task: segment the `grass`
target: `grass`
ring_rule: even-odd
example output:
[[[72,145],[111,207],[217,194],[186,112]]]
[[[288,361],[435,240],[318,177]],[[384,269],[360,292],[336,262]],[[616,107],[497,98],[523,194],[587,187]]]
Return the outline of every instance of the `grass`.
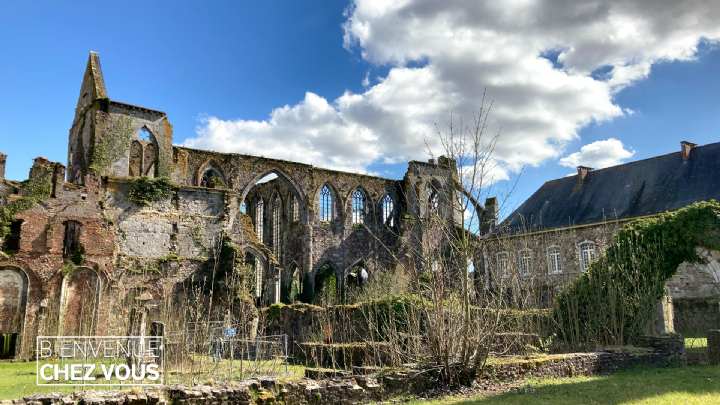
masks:
[[[75,387],[40,387],[36,385],[36,362],[0,362],[0,400],[5,399],[16,399],[36,393],[63,392],[72,392]]]
[[[517,391],[491,396],[468,398],[455,398],[451,397],[432,401],[421,401],[412,403],[418,405],[486,405],[555,404],[560,405],[581,404],[596,405],[625,404],[629,405],[720,404],[720,366],[693,366],[678,368],[639,368],[623,371],[607,376],[566,378],[531,380]]]
[[[0,400],[9,399],[18,399],[32,394],[56,392],[67,393],[83,390],[83,386],[79,385],[74,387],[40,386],[36,385],[36,365],[35,361],[21,362],[0,361]],[[224,360],[220,362],[213,362],[209,358],[197,356],[195,363],[195,367],[192,371],[195,378],[191,378],[189,368],[180,373],[176,370],[165,373],[165,383],[186,383],[211,384],[219,379],[230,378],[241,378],[239,365],[240,361],[231,362]],[[288,365],[287,374],[282,376],[283,379],[291,380],[303,377],[305,368],[297,365]],[[243,361],[244,376],[248,377],[247,373],[264,369],[270,370],[268,365],[247,361]],[[88,385],[85,390],[103,390],[138,389],[136,388],[115,386],[109,387],[95,387]],[[284,371],[284,367],[273,366],[277,372]]]

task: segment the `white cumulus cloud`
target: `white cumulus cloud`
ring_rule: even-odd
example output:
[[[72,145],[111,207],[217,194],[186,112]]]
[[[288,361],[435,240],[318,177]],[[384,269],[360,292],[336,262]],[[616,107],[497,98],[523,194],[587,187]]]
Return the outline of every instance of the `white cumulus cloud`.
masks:
[[[211,116],[199,125],[196,136],[188,140],[185,145],[289,159],[346,170],[367,170],[369,164],[427,158],[428,145],[436,155],[442,152],[434,136],[437,126],[445,124],[451,114],[471,120],[485,93],[494,102],[489,125],[501,133],[493,157],[497,164],[496,178],[501,179],[527,165],[536,165],[548,159],[560,157],[566,145],[589,123],[611,120],[628,113],[612,98],[617,92],[650,74],[653,64],[662,61],[682,61],[694,58],[700,40],[716,41],[720,39],[720,2],[713,0],[519,0],[494,2],[471,0],[353,0],[344,25],[344,45],[352,52],[358,51],[368,63],[390,67],[387,75],[365,83],[366,87],[359,95],[348,92],[330,100],[309,92],[298,104],[276,108],[266,120],[246,120]]]
[[[610,139],[596,141],[582,146],[579,151],[570,154],[560,159],[560,165],[567,167],[585,166],[598,169],[616,165],[621,163],[635,154],[634,151],[626,149],[621,141],[615,138],[608,138]]]

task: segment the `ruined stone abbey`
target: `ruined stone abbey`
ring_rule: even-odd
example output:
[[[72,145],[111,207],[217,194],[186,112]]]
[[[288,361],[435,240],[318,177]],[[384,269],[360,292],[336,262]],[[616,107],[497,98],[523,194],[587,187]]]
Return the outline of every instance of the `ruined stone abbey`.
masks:
[[[254,156],[198,150],[173,145],[173,128],[165,112],[112,100],[105,85],[98,55],[90,53],[69,135],[67,165],[37,157],[26,182],[4,180],[5,155],[0,155],[0,205],[3,230],[0,236],[4,252],[0,256],[0,332],[4,340],[4,357],[30,357],[35,335],[122,335],[132,332],[138,316],[132,310],[139,301],[147,310],[140,323],[164,320],[175,311],[173,301],[187,296],[189,280],[205,280],[216,271],[222,245],[231,242],[241,261],[252,270],[252,302],[258,306],[301,299],[311,302],[323,294],[338,297],[354,285],[362,284],[376,272],[399,265],[421,271],[422,263],[413,263],[408,251],[422,246],[423,233],[419,222],[431,211],[447,222],[458,221],[452,205],[457,184],[455,162],[444,157],[426,162],[411,161],[402,181],[324,169],[305,164]],[[228,312],[211,312],[211,321],[223,321]]]

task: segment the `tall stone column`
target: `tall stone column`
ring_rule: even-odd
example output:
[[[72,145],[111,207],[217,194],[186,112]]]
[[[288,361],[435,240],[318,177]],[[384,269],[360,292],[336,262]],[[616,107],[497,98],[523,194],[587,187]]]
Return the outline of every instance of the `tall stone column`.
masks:
[[[653,335],[657,336],[671,334],[675,333],[674,326],[673,304],[671,296],[666,293],[658,302],[656,305],[656,310]]]

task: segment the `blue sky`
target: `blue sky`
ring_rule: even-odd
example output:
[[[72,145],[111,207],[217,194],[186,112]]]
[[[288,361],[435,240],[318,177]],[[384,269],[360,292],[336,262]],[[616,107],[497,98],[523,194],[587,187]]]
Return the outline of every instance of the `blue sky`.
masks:
[[[573,162],[611,164],[676,151],[684,138],[701,144],[720,141],[720,104],[716,101],[720,88],[720,51],[715,23],[718,10],[684,7],[690,26],[667,26],[659,16],[630,7],[620,10],[633,29],[616,43],[572,22],[585,17],[587,27],[617,26],[602,12],[557,17],[549,1],[542,10],[481,10],[472,2],[429,3],[406,0],[402,7],[380,7],[359,0],[352,2],[303,1],[213,2],[212,8],[201,2],[163,1],[114,3],[37,1],[0,3],[0,112],[0,150],[9,155],[7,178],[24,179],[34,156],[66,162],[67,137],[88,51],[99,51],[110,98],[166,111],[174,125],[175,143],[306,161],[313,164],[402,178],[406,159],[427,159],[424,137],[433,137],[434,124],[443,125],[450,113],[468,117],[479,104],[477,88],[482,87],[496,103],[491,118],[491,129],[500,133],[497,182],[488,191],[503,195],[513,190],[505,209],[515,207],[545,181],[571,173]],[[540,32],[521,12],[553,15]],[[480,40],[467,32],[493,32],[492,38]],[[495,19],[484,20],[484,15],[499,13]],[[449,31],[455,35],[438,43]],[[474,12],[481,18],[466,20]]]

